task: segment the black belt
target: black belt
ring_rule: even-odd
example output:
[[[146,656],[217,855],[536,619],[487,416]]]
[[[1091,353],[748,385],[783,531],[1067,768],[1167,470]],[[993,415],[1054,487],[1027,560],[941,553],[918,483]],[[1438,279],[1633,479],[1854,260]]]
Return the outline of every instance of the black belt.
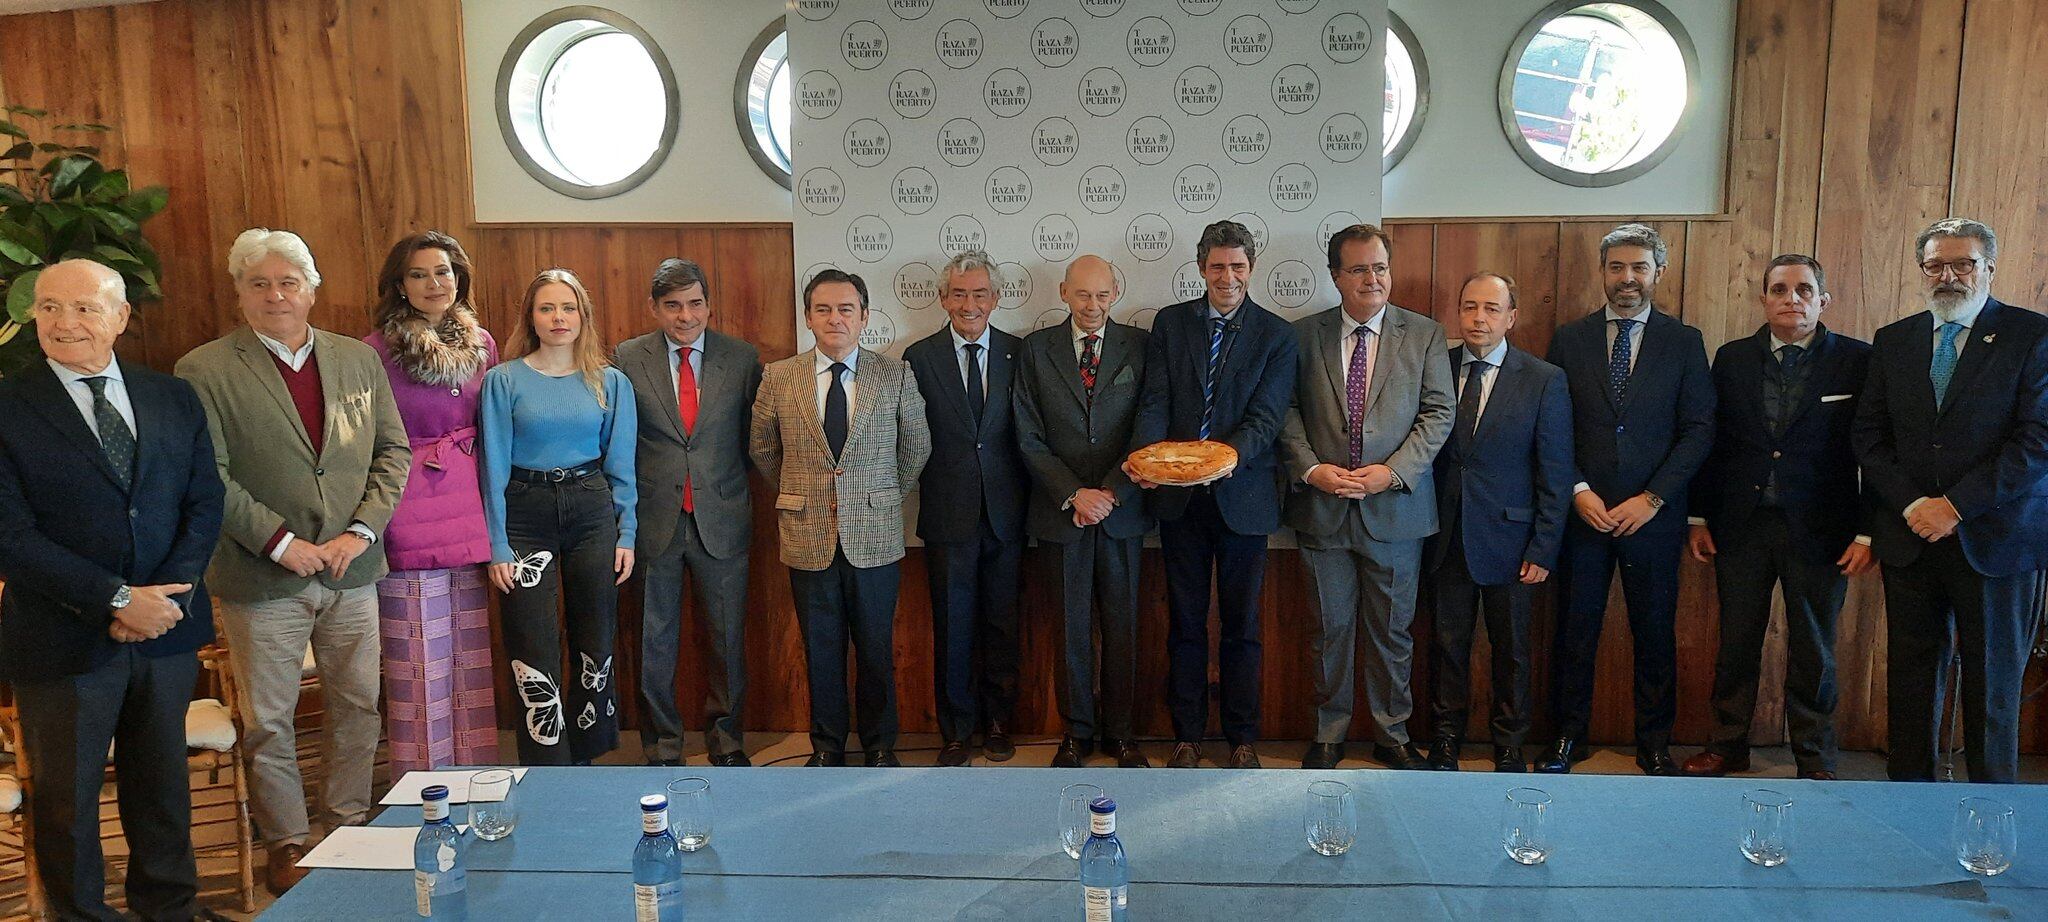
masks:
[[[529,483],[558,483],[575,480],[603,473],[599,461],[592,461],[566,468],[554,468],[546,470],[538,470],[513,467],[510,472],[511,480]]]

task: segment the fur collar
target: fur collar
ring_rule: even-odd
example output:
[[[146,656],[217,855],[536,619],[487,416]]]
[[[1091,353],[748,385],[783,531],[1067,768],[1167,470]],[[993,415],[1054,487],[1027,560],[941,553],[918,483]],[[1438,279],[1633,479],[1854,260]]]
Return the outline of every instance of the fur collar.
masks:
[[[482,331],[470,311],[460,308],[450,309],[437,327],[429,331],[425,317],[414,310],[410,316],[387,323],[382,331],[396,363],[414,381],[424,384],[443,386],[456,386],[468,381],[480,370],[487,357]]]

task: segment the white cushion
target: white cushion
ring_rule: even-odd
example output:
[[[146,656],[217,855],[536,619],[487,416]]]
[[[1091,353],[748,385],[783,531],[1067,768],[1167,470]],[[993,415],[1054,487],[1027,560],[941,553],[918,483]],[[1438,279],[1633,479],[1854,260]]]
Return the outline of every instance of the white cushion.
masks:
[[[0,774],[0,813],[12,814],[18,811],[22,803],[22,790],[18,780],[13,774]]]
[[[218,700],[209,698],[191,701],[186,717],[186,730],[189,748],[226,752],[231,751],[236,742],[236,734],[229,708]]]

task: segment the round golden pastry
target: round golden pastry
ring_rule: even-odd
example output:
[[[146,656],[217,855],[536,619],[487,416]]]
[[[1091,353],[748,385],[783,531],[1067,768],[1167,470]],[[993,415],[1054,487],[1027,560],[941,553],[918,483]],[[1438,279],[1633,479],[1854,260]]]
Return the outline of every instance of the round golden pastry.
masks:
[[[1135,451],[1127,457],[1131,470],[1144,480],[1167,486],[1195,486],[1210,483],[1230,474],[1238,464],[1238,453],[1229,444],[1213,440],[1192,440],[1188,441],[1161,441]]]

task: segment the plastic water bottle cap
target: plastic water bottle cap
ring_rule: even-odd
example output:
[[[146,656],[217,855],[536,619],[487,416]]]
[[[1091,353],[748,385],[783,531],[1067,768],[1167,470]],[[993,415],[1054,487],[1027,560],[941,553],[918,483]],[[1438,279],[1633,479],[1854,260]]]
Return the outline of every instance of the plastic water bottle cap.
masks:
[[[639,802],[642,810],[646,812],[663,811],[668,808],[668,801],[665,795],[659,794],[650,794],[641,797]]]
[[[421,795],[423,801],[446,801],[449,795],[449,788],[444,785],[431,785],[422,789]]]
[[[1101,814],[1111,814],[1115,812],[1116,806],[1113,800],[1106,796],[1098,798],[1091,802],[1090,807],[1091,812]]]

